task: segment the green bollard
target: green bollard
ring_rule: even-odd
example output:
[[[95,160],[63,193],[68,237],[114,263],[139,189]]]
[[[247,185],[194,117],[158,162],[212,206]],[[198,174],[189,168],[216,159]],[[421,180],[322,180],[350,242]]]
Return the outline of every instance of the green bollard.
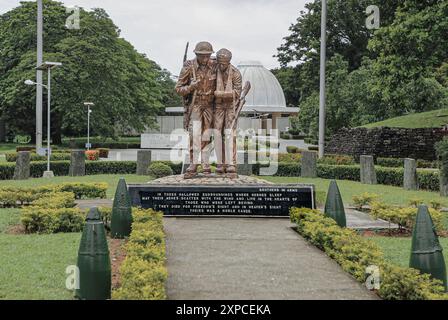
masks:
[[[424,273],[430,274],[434,278],[442,281],[446,292],[447,288],[447,283],[446,268],[442,248],[439,242],[432,219],[429,213],[428,207],[425,205],[419,205],[414,228],[413,230],[411,254],[409,266],[412,268],[417,269]]]
[[[131,199],[127,187],[126,183],[124,178],[120,178],[117,187],[114,199],[113,204],[111,219],[111,237],[121,239],[130,236],[133,219],[132,216],[132,210]]]
[[[78,255],[79,280],[80,286],[75,292],[75,297],[84,300],[105,300],[111,298],[111,266],[105,228],[97,207],[90,208],[86,221],[82,235]]]
[[[325,215],[335,220],[340,227],[346,227],[346,218],[344,206],[338,186],[335,180],[331,180],[326,200],[325,209],[324,211]]]

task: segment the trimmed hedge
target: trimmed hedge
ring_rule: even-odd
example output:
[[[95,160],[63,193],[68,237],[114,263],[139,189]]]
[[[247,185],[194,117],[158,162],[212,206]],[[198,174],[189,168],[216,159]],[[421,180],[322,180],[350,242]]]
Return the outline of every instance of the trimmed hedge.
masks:
[[[33,201],[29,207],[22,209],[21,216],[21,221],[27,233],[46,233],[69,232],[77,232],[81,231],[84,224],[85,217],[85,213],[78,208],[74,208],[75,204],[74,194],[70,192],[52,192],[44,195],[37,200]]]
[[[55,161],[70,160],[70,153],[52,153],[50,157],[50,161]],[[5,153],[5,158],[7,162],[16,162],[18,153],[16,152],[12,152],[10,153]],[[42,156],[35,153],[31,153],[30,157],[30,161],[34,162],[37,161],[46,161],[47,157],[46,156]]]
[[[102,148],[109,149],[140,149],[140,143],[116,142],[92,142],[91,144],[93,149],[98,149]],[[69,141],[67,142],[63,141],[65,142],[61,145],[65,147],[84,149],[85,145],[85,142],[81,142],[77,141],[72,143]]]
[[[34,188],[10,187],[4,187],[0,188],[0,207],[20,207],[24,205],[28,205],[46,195],[52,193],[59,193],[63,192],[73,194],[75,200],[84,198],[88,199],[101,198],[106,198],[106,192],[108,187],[107,183],[62,183],[64,184],[42,186]]]
[[[335,165],[317,164],[317,174],[318,178],[343,180],[360,181],[360,165]],[[378,184],[397,186],[401,187],[403,183],[404,168],[395,168],[375,167],[376,171]],[[419,188],[423,190],[439,191],[439,170],[420,169],[422,170],[417,170],[417,173]],[[301,163],[282,163],[280,162],[275,176],[287,176],[291,177],[300,176]],[[267,167],[267,164],[253,164],[253,173],[259,176],[261,167]]]
[[[359,282],[364,283],[367,279],[366,268],[373,265],[380,269],[380,287],[376,292],[381,298],[389,300],[419,300],[448,299],[448,295],[444,293],[444,288],[440,280],[433,279],[427,274],[422,274],[416,269],[399,267],[386,261],[380,248],[373,242],[359,235],[353,230],[339,227],[333,219],[326,217],[321,211],[302,208],[291,208],[290,213],[291,221],[296,224],[296,228],[299,233],[313,244],[322,250],[339,264],[347,272],[356,278]]]
[[[406,228],[412,230],[414,226],[417,213],[417,207],[398,207],[385,204],[374,200],[371,204],[371,209],[370,214],[373,218],[377,219],[381,219],[397,224],[401,228]],[[429,207],[429,212],[434,223],[436,230],[439,232],[443,230],[442,213],[435,209]]]
[[[109,174],[135,174],[137,165],[135,161],[86,161],[86,175]],[[54,172],[55,176],[67,176],[69,172],[70,161],[51,161],[51,170]],[[14,163],[0,163],[0,180],[10,180],[13,178],[15,165]],[[43,172],[46,171],[47,164],[44,160],[30,163],[30,173],[31,177],[42,177]],[[159,162],[169,165],[173,171],[174,174],[180,174],[182,169],[182,162],[158,161]]]
[[[163,214],[150,209],[148,210],[134,208],[132,230],[129,240],[125,248],[127,255],[120,268],[121,284],[120,288],[112,292],[112,299],[135,300],[159,300],[166,299],[165,284],[168,275],[165,263],[165,237],[163,229]]]
[[[404,159],[402,158],[380,158],[380,157],[376,159],[376,163],[378,166],[387,167],[404,167]],[[438,165],[437,161],[430,161],[418,159],[417,161],[416,159],[416,164],[418,168],[436,168],[439,166]]]
[[[161,178],[167,176],[173,175],[173,171],[171,167],[168,165],[164,163],[158,162],[152,162],[149,166],[147,172],[150,176],[157,179],[157,178]]]

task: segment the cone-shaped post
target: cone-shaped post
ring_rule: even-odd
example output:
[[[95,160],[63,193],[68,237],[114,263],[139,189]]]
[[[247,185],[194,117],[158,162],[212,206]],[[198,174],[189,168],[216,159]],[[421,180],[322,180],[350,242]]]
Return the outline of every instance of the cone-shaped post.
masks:
[[[80,299],[87,300],[105,300],[111,298],[111,266],[105,228],[99,212],[97,208],[91,208],[87,217],[81,239],[78,255],[78,260],[77,265],[79,269],[79,288],[75,292],[75,296]]]
[[[335,220],[340,227],[346,227],[346,218],[344,206],[340,192],[337,184],[335,180],[331,180],[329,188],[327,195],[325,207],[325,211],[324,212],[326,216],[330,217]]]
[[[132,217],[132,208],[131,199],[127,187],[126,183],[124,178],[120,178],[117,187],[114,199],[113,204],[111,219],[111,237],[121,239],[129,236],[131,232],[131,228],[133,220]]]
[[[446,292],[447,288],[447,283],[446,268],[441,246],[437,234],[436,234],[434,225],[427,206],[425,205],[419,205],[413,232],[410,262],[409,266],[412,268],[417,269],[424,273],[430,274],[434,278],[442,281]]]

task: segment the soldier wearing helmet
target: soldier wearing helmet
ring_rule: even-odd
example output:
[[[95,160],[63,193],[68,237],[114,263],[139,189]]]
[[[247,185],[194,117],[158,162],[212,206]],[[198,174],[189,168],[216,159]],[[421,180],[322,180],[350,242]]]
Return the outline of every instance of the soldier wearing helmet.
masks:
[[[216,66],[217,68],[216,60],[211,60],[211,54],[214,52],[211,44],[207,42],[200,42],[196,46],[194,51],[196,58],[185,63],[180,73],[178,81],[175,88],[176,92],[183,97],[186,102],[187,109],[185,115],[188,119],[186,126],[188,129],[190,137],[190,146],[189,148],[190,164],[184,176],[186,178],[192,178],[197,174],[197,170],[199,163],[199,155],[201,155],[201,162],[204,174],[209,175],[211,172],[209,161],[210,155],[210,149],[207,147],[210,143],[210,132],[212,128],[213,116],[214,94],[216,87]]]
[[[217,72],[217,80],[216,91],[214,92],[215,98],[215,106],[214,127],[216,135],[215,142],[217,157],[217,168],[216,173],[221,174],[226,173],[230,176],[236,176],[236,131],[233,127],[233,122],[236,116],[235,112],[238,105],[242,89],[242,76],[238,69],[231,64],[232,54],[228,49],[222,49],[217,52],[217,61],[218,65]]]

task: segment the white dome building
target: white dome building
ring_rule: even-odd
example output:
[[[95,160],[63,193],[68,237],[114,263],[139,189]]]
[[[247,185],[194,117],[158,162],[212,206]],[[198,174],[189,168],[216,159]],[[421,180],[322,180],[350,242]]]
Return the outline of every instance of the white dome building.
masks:
[[[281,131],[290,126],[288,116],[298,114],[300,108],[287,107],[284,92],[279,82],[272,72],[267,69],[259,61],[247,61],[245,62],[240,62],[237,66],[242,75],[243,81],[243,87],[247,80],[251,83],[251,89],[246,98],[246,102],[239,119],[238,123],[238,127],[242,129],[277,129]],[[165,109],[170,116],[157,117],[162,132],[171,132],[172,128],[182,127],[184,107],[171,107]]]
[[[241,72],[243,80],[243,87],[247,80],[251,83],[251,89],[246,98],[246,102],[244,107],[242,113],[247,115],[254,114],[256,118],[262,118],[262,128],[267,129],[271,128],[280,130],[289,125],[288,116],[292,114],[298,114],[299,108],[290,108],[286,107],[286,102],[283,90],[279,82],[272,72],[267,69],[259,61],[246,61],[239,63],[237,67]],[[268,120],[270,117],[271,121]]]

